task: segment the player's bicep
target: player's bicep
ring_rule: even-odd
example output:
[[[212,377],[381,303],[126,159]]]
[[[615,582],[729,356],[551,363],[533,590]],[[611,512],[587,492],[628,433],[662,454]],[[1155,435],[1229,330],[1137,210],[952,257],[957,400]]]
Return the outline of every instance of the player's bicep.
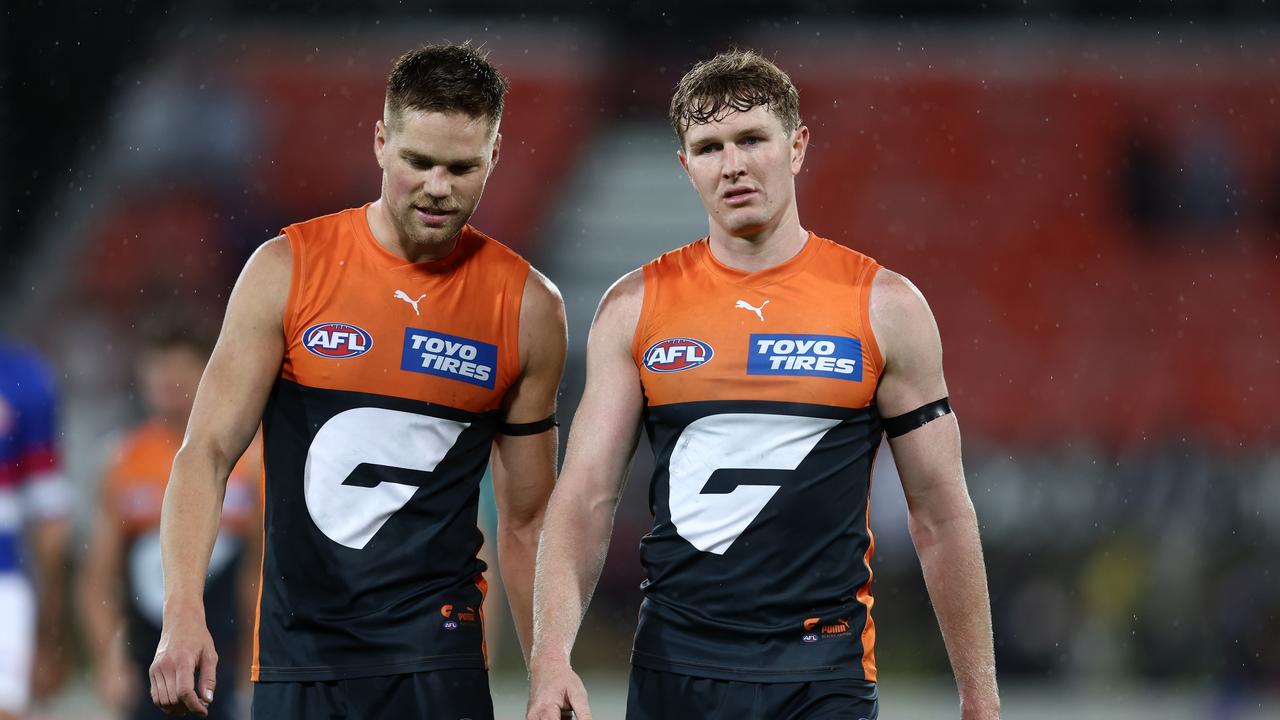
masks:
[[[520,315],[519,338],[521,374],[504,399],[504,422],[518,425],[540,421],[553,413],[565,363],[567,340],[564,304],[558,290],[546,277],[531,269],[525,286]]]
[[[881,416],[888,419],[909,416],[948,396],[943,374],[941,341],[934,317],[920,292],[903,277],[883,269],[876,278],[872,294],[871,319],[885,358],[885,367],[877,390],[876,403]],[[954,414],[926,414],[929,421],[905,423],[911,429],[889,440],[907,501],[914,517],[945,517],[968,505],[968,495],[964,485],[958,425]]]
[[[185,445],[214,451],[228,464],[234,463],[249,444],[258,426],[268,395],[279,372],[284,352],[283,318],[291,274],[291,258],[287,239],[282,236],[269,241],[259,248],[246,264],[232,292],[220,334],[199,386],[188,427]]]
[[[495,439],[492,472],[497,508],[504,523],[526,521],[540,517],[554,484],[558,431],[550,422],[556,410],[556,401],[565,361],[567,340],[564,306],[558,290],[546,277],[531,268],[521,304],[519,336],[521,375],[504,399],[503,425]]]
[[[871,298],[870,319],[879,344],[883,352],[885,366],[877,387],[876,403],[881,416],[887,418],[898,416],[945,397],[947,393],[942,366],[942,348],[938,329],[932,313],[920,292],[901,275],[882,269],[875,278]]]
[[[643,297],[643,277],[637,270],[622,278],[605,294],[592,326],[588,341],[586,386],[572,425],[561,482],[592,484],[609,493],[618,493],[637,442],[644,398],[638,370],[631,353],[631,343],[636,329]]]

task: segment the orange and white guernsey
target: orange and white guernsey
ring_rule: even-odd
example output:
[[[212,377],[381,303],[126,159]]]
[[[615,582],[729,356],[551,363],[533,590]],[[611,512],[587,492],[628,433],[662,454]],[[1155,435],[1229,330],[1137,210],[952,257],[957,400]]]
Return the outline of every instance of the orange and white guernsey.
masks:
[[[285,228],[292,254],[292,277],[284,323],[286,349],[282,369],[264,414],[265,504],[265,550],[253,672],[254,680],[325,680],[485,666],[481,608],[484,596],[483,563],[475,556],[483,541],[476,524],[479,484],[487,466],[504,396],[519,375],[518,333],[520,305],[530,264],[506,247],[466,225],[454,251],[443,259],[413,264],[384,250],[369,230],[366,205]]]
[[[871,471],[882,428],[873,402],[883,362],[868,320],[869,291],[879,266],[869,258],[811,233],[800,253],[781,265],[750,274],[718,263],[705,239],[663,255],[644,267],[644,302],[631,348],[645,393],[645,426],[657,460],[649,495],[655,525],[641,543],[645,596],[634,646],[634,665],[695,676],[754,682],[794,682],[839,678],[875,679],[870,560],[874,543],[867,520]]]
[[[181,445],[182,434],[158,422],[150,422],[130,432],[122,441],[105,474],[101,499],[118,521],[124,548],[124,610],[126,617],[126,651],[133,662],[144,668],[150,663],[160,639],[164,596],[160,542],[161,507],[175,456]],[[231,471],[225,489],[220,529],[210,559],[203,598],[209,630],[221,654],[235,650],[245,618],[239,617],[239,567],[245,551],[244,537],[258,525],[257,502],[261,451],[255,442]]]

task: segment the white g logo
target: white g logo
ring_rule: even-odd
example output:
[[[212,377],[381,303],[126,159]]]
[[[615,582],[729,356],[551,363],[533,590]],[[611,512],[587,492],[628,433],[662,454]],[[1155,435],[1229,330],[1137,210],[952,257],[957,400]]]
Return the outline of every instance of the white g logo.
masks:
[[[372,488],[343,484],[361,464],[375,464],[415,471],[434,471],[470,423],[381,408],[357,408],[339,413],[326,422],[315,435],[306,459],[304,471],[304,492],[307,508],[316,526],[333,541],[354,549],[363,549],[393,514],[406,505],[417,490],[417,486],[392,482],[382,482]]]

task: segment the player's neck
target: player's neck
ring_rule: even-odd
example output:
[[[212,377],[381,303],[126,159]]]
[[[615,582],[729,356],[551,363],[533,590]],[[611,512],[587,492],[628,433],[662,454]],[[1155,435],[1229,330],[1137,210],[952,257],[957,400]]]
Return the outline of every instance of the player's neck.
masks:
[[[807,241],[808,233],[801,225],[794,207],[778,221],[759,231],[736,235],[713,222],[710,226],[709,244],[711,253],[716,260],[727,267],[746,272],[758,272],[784,263],[800,253]]]
[[[413,241],[404,234],[391,216],[388,205],[381,198],[369,206],[366,216],[369,228],[376,242],[390,253],[411,263],[415,263],[441,259],[449,255],[457,245],[459,233],[444,243],[421,243]]]

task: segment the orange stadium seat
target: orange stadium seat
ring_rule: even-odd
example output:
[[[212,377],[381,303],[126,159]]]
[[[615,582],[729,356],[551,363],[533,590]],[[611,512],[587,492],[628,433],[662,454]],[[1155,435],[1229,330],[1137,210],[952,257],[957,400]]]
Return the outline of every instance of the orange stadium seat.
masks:
[[[946,341],[949,382],[969,432],[1042,447],[1075,438],[1110,447],[1177,440],[1183,435],[1213,438],[1221,446],[1278,438],[1264,399],[1280,397],[1280,372],[1259,350],[1263,337],[1280,326],[1280,268],[1273,262],[1277,229],[1265,226],[1257,201],[1280,176],[1280,108],[1269,100],[1277,73],[1257,70],[1197,83],[1178,73],[1150,77],[1125,75],[1123,69],[1059,66],[1002,77],[978,71],[918,73],[892,63],[827,60],[827,67],[862,67],[853,74],[807,72],[800,88],[814,140],[802,181],[807,223],[815,228],[841,228],[844,240],[912,278],[931,299]],[[1121,201],[1124,134],[1136,127],[1176,149],[1197,137],[1226,138],[1224,163],[1239,177],[1238,218],[1202,231],[1176,223],[1161,229],[1157,247],[1146,247],[1131,225]]]

